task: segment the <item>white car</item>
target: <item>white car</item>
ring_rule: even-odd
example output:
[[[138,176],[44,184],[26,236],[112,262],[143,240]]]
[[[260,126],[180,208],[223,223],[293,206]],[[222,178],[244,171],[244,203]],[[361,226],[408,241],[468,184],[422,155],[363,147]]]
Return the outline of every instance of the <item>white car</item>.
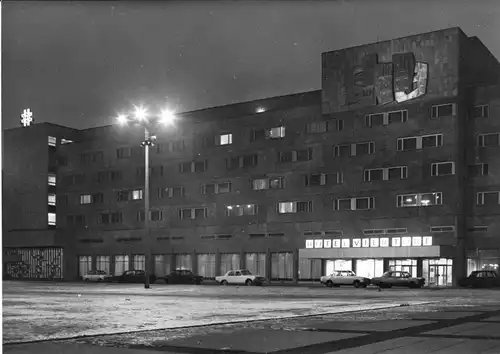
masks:
[[[361,287],[365,287],[370,284],[370,279],[368,278],[358,276],[350,270],[343,270],[341,271],[335,271],[331,274],[327,276],[323,276],[320,278],[320,282],[325,285],[329,287],[337,287],[343,285],[349,285],[354,286],[357,288]]]
[[[220,285],[230,285],[228,284],[237,285],[235,284],[242,285],[261,285],[265,282],[265,278],[259,275],[253,275],[250,271],[246,270],[229,270],[226,274],[222,276],[218,276],[215,278],[216,282]]]
[[[100,270],[89,270],[84,274],[83,279],[85,282],[94,281],[99,282],[104,281],[108,281],[111,277],[111,275],[110,275],[104,271]]]

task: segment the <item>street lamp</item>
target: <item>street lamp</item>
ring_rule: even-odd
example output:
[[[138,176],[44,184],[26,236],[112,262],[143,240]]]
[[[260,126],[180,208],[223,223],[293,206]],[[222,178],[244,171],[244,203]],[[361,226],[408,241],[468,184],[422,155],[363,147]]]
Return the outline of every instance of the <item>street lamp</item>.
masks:
[[[163,110],[157,115],[150,115],[146,107],[140,106],[134,106],[134,111],[131,117],[124,114],[118,115],[117,120],[120,125],[125,125],[129,123],[132,123],[139,126],[144,129],[144,139],[141,143],[141,145],[145,150],[145,183],[144,187],[145,215],[145,229],[148,240],[150,235],[149,218],[150,202],[149,181],[150,177],[149,172],[149,148],[155,145],[156,137],[150,133],[155,132],[159,126],[172,125],[175,119],[175,116],[173,112],[168,110]],[[144,287],[149,290],[150,287],[149,271],[151,260],[151,247],[148,245],[145,263],[145,272]]]

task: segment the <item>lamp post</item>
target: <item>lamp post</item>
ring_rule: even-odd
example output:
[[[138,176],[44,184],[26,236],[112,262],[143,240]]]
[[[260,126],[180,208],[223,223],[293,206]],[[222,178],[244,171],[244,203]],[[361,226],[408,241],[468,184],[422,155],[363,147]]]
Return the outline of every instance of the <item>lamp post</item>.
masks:
[[[150,115],[147,110],[147,109],[141,106],[135,106],[135,110],[131,119],[123,113],[116,118],[121,125],[132,123],[144,129],[144,139],[141,143],[141,147],[145,148],[145,160],[144,199],[144,226],[146,238],[146,242],[150,241],[150,193],[149,148],[155,145],[156,137],[150,133],[153,132],[161,125],[168,125],[172,124],[174,117],[173,112],[164,109],[159,115]],[[152,260],[151,247],[148,243],[145,259],[145,272],[144,287],[149,290],[150,286],[149,270]]]

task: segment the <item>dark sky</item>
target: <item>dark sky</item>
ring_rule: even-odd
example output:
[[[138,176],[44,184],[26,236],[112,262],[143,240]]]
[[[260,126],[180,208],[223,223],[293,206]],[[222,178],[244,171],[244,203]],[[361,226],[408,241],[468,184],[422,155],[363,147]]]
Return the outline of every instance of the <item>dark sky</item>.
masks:
[[[141,102],[154,106],[167,106],[179,112],[261,98],[319,89],[322,52],[459,25],[466,34],[478,36],[496,57],[500,59],[500,0],[391,0],[299,1],[178,1],[141,1],[123,2],[71,2],[30,1],[2,2],[2,128],[19,127],[19,116],[24,108],[31,108],[37,122],[45,121],[80,128],[110,124],[116,113],[130,108],[132,104]]]

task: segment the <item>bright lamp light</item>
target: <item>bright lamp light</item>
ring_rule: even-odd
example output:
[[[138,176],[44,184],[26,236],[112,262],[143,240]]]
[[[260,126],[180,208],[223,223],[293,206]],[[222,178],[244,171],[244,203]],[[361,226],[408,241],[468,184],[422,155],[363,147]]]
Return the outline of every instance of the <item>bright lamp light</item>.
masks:
[[[142,106],[135,106],[134,105],[135,109],[134,115],[137,120],[141,121],[146,119],[147,117],[147,113],[148,113],[146,108]]]
[[[126,115],[122,114],[120,114],[119,116],[118,114],[117,120],[119,124],[124,125],[126,124],[128,120]]]
[[[175,119],[174,113],[172,111],[168,110],[162,110],[160,116],[160,122],[165,125],[167,125],[172,124]]]

